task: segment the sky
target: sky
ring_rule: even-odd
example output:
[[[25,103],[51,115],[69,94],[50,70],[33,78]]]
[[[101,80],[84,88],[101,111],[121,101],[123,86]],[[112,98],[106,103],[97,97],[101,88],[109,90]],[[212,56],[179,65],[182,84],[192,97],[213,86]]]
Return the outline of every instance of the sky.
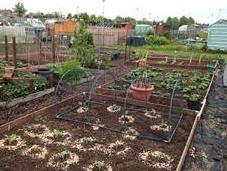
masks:
[[[149,20],[165,20],[169,16],[175,16],[180,17],[184,15],[188,17],[190,16],[194,18],[197,22],[204,23],[212,23],[220,19],[227,19],[227,0],[105,0],[105,11],[104,15],[108,18],[115,18],[116,16],[120,16],[124,17],[128,16],[133,17],[139,19],[146,18]],[[90,14],[102,15],[103,9],[103,0],[0,0],[0,9],[12,9],[17,2],[23,2],[27,10],[30,12],[44,12],[44,13],[57,11],[66,14],[70,12],[74,14],[77,13],[86,12]]]

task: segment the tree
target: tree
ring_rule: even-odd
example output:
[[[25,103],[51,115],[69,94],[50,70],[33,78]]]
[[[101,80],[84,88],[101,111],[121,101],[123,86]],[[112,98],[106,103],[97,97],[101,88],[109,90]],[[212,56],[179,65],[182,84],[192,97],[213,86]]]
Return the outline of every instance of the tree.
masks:
[[[184,25],[188,25],[189,23],[189,21],[187,17],[183,16],[180,18],[180,26]]]
[[[73,14],[69,13],[68,12],[67,19],[72,19],[72,15]]]
[[[16,13],[18,17],[22,17],[27,11],[25,8],[23,3],[19,2],[15,5],[14,10],[15,14]]]
[[[171,28],[175,30],[179,28],[180,22],[179,24],[179,19],[176,17],[173,18],[169,17],[168,17],[166,21],[166,25],[167,24],[171,26]]]
[[[90,16],[89,19],[89,24],[94,25],[98,24],[97,23],[97,18],[95,14],[94,14]]]
[[[82,13],[79,15],[81,19],[86,23],[84,24],[88,24],[89,22],[89,15],[86,13]]]
[[[195,22],[195,20],[191,17],[189,17],[189,22],[190,24],[194,24]]]

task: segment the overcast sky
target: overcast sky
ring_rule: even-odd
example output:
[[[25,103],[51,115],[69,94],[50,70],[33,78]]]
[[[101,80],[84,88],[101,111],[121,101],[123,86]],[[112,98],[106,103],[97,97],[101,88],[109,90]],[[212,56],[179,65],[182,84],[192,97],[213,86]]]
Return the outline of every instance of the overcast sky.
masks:
[[[114,18],[118,15],[123,16],[138,17],[138,19],[145,18],[154,20],[165,20],[169,16],[175,16],[179,17],[183,15],[188,16],[186,17],[192,16],[196,21],[201,22],[211,23],[221,18],[227,19],[227,0],[106,0],[105,5],[105,16],[110,18]],[[0,9],[11,8],[18,2],[23,2],[28,11],[35,12],[39,11],[44,12],[51,12],[55,11],[60,12],[64,14],[70,13],[77,13],[77,11],[82,12],[86,12],[90,14],[102,15],[102,0],[0,0]],[[137,14],[137,10],[138,8],[138,16]]]

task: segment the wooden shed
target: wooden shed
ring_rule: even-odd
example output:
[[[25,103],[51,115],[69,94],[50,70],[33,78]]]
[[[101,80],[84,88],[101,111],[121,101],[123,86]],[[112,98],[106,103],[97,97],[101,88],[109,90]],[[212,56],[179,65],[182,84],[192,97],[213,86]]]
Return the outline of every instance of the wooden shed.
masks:
[[[209,26],[208,31],[208,38],[207,43],[208,49],[213,50],[227,50],[227,20],[220,20]]]
[[[50,35],[54,36],[52,35],[73,35],[74,31],[76,27],[76,23],[74,21],[70,20],[65,20],[67,21],[61,21],[55,22],[53,26],[51,27],[50,34]]]

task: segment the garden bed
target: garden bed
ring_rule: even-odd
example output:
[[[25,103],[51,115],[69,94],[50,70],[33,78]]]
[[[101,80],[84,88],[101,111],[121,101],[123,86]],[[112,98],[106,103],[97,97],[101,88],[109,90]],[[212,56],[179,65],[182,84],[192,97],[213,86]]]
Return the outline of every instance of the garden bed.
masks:
[[[150,56],[152,57],[148,57],[146,63],[148,67],[155,67],[172,69],[179,70],[199,71],[206,72],[204,71],[215,69],[217,65],[217,61],[198,60],[188,58],[188,59],[177,58],[171,57],[160,57]]]
[[[160,69],[134,69],[128,74],[123,77],[119,78],[115,80],[111,83],[103,85],[98,87],[97,92],[103,93],[109,95],[117,96],[126,97],[126,93],[130,86],[133,81],[134,80],[142,76],[145,71],[147,79],[151,81],[155,88],[149,102],[157,104],[168,105],[170,104],[171,97],[175,83],[178,81],[180,86],[176,89],[173,100],[173,105],[182,107],[187,108],[199,110],[202,104],[200,104],[204,97],[211,80],[212,74],[211,72],[202,73],[198,72],[190,72],[168,71]],[[131,98],[131,90],[129,93],[129,98]]]
[[[128,171],[135,170],[175,170],[179,161],[193,123],[195,115],[189,112],[184,113],[183,117],[171,143],[164,143],[138,138],[125,134],[120,134],[101,129],[102,124],[113,127],[117,125],[114,124],[122,125],[120,120],[121,114],[108,112],[108,102],[105,106],[96,104],[92,104],[89,113],[78,113],[78,104],[82,100],[77,98],[76,102],[72,102],[72,98],[68,107],[64,102],[64,107],[60,104],[54,108],[52,105],[51,110],[40,111],[39,114],[46,114],[42,117],[32,116],[37,118],[33,121],[25,124],[21,127],[15,128],[6,134],[9,136],[1,136],[0,145],[0,151],[2,155],[0,158],[0,170],[10,169],[24,170],[25,167],[28,170],[92,170],[93,166],[103,168],[100,170],[107,170],[107,168],[114,170],[124,170]],[[90,114],[92,118],[99,119],[99,127],[88,127],[82,124],[78,124],[57,120],[53,116],[56,112],[61,113],[67,111],[73,107],[76,109],[66,113],[73,118]],[[143,123],[139,122],[143,116],[147,118],[149,124],[155,124],[154,119],[150,119],[143,113],[130,113],[130,110],[128,114],[134,117],[134,123],[127,123],[139,132],[142,131]]]
[[[217,62],[216,60],[210,61],[212,60],[195,59],[189,58],[174,58],[176,57],[165,55],[167,56],[161,55],[149,55],[146,60],[146,65],[143,60],[127,60],[126,63],[137,67],[142,66],[159,68],[164,68],[169,70],[174,69],[174,70],[187,71],[194,71],[205,72],[208,70],[212,70],[216,68],[217,66]]]

